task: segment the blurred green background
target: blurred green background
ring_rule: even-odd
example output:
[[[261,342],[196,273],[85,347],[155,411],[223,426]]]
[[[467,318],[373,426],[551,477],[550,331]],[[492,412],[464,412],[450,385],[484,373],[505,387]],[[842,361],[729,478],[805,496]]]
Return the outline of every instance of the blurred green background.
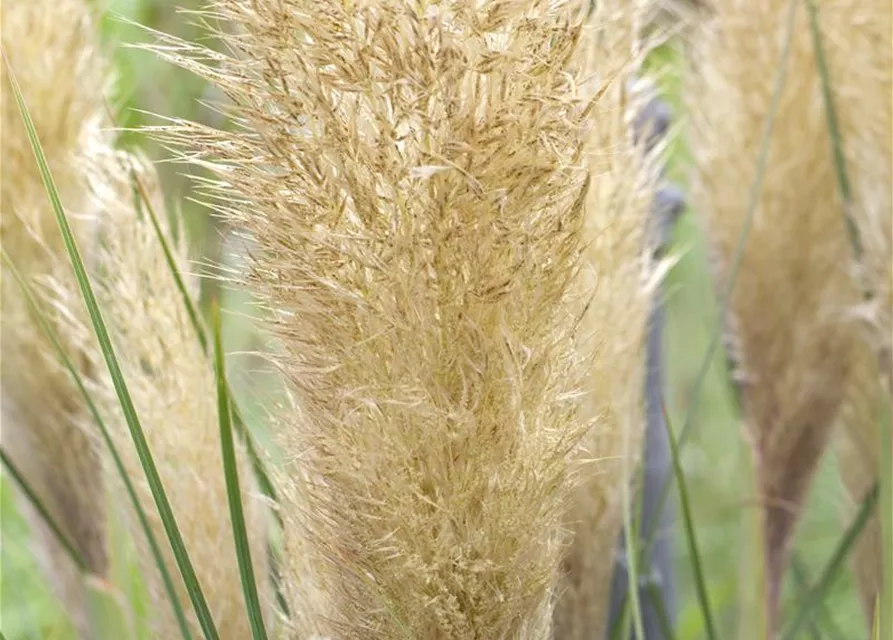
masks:
[[[716,354],[695,409],[691,436],[681,455],[692,498],[696,528],[712,606],[724,638],[735,636],[740,569],[745,559],[742,527],[744,510],[753,507],[746,478],[747,452],[742,443],[733,393],[728,383],[722,352]],[[151,36],[133,22],[192,40],[208,36],[195,17],[176,10],[198,8],[197,0],[96,0],[97,10],[105,9],[102,25],[103,37],[114,57],[116,76],[109,96],[123,128],[158,122],[143,112],[221,123],[220,116],[201,103],[219,98],[188,73],[157,60],[152,54],[121,45],[151,41]],[[696,219],[689,211],[679,220],[674,237],[674,251],[678,259],[665,285],[668,306],[667,351],[668,373],[667,403],[675,428],[681,426],[695,381],[716,324],[716,306],[708,275],[704,248]],[[0,492],[2,503],[2,567],[0,628],[7,639],[44,638],[73,638],[73,632],[42,578],[27,547],[28,527],[15,509],[12,486],[3,476]],[[269,442],[264,413],[277,401],[280,390],[260,359],[249,352],[263,348],[262,340],[250,329],[251,301],[237,292],[220,289],[218,284],[206,278],[202,285],[202,306],[218,296],[226,312],[224,334],[234,388],[247,421],[263,445]],[[826,456],[797,535],[795,569],[789,572],[787,590],[794,599],[805,585],[815,580],[843,533],[846,497],[838,479],[832,456]],[[198,271],[208,262],[230,263],[236,240],[195,201],[183,165],[159,164],[170,210],[183,220]],[[838,577],[815,624],[802,637],[853,640],[868,636],[849,574]],[[677,538],[681,610],[677,635],[680,640],[703,638],[703,623],[694,590],[687,548],[680,529]],[[674,108],[680,127],[684,127],[684,113],[678,101],[682,48],[672,42],[656,52],[649,63],[660,72],[662,93]],[[669,149],[669,177],[685,184],[686,153],[678,137]],[[142,148],[151,158],[164,159],[164,151],[136,132],[126,132],[124,143]],[[140,607],[138,575],[120,583],[133,585],[134,593],[123,596]],[[121,622],[120,634],[147,636]],[[125,562],[117,571],[135,573]]]

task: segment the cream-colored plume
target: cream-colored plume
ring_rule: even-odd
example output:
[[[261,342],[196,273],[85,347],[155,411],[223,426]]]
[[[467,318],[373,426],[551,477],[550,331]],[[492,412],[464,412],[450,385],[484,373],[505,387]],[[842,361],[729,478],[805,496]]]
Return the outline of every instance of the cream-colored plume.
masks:
[[[635,90],[630,82],[645,52],[639,36],[648,3],[598,2],[584,48],[585,67],[596,70],[603,83],[606,78],[617,79],[597,87],[603,93],[592,109],[592,132],[585,151],[592,179],[586,202],[586,256],[579,285],[591,298],[581,326],[584,353],[594,352],[583,411],[593,424],[580,449],[580,487],[575,491],[566,522],[574,537],[564,562],[565,576],[560,589],[555,615],[556,637],[566,640],[599,637],[604,634],[616,543],[622,525],[623,503],[633,495],[632,479],[642,447],[643,419],[644,346],[651,291],[656,283],[650,240],[651,208],[655,184],[655,164],[643,156],[643,147],[635,142],[630,117],[641,108],[645,95]]]
[[[855,341],[856,323],[851,312],[860,299],[851,270],[852,258],[836,179],[827,122],[806,7],[797,2],[785,81],[773,127],[763,181],[729,309],[739,353],[739,383],[748,439],[752,446],[763,513],[768,637],[777,632],[781,580],[787,561],[791,537],[817,463],[824,450],[846,387]],[[746,222],[750,193],[757,176],[758,159],[787,36],[791,4],[774,0],[713,0],[709,17],[698,27],[692,45],[694,60],[688,88],[692,145],[696,167],[692,190],[695,209],[706,221],[716,260],[717,291],[725,293],[732,271],[734,254]],[[860,8],[850,0],[817,2],[828,39],[835,37],[830,26],[852,21]],[[832,77],[842,80],[861,63],[847,59],[848,53],[839,58]],[[851,44],[836,43],[843,55]]]
[[[105,522],[101,464],[90,420],[74,384],[39,327],[16,281],[4,266],[2,290],[2,446],[86,562],[88,571],[101,575],[106,571]],[[92,212],[88,207],[84,168],[90,143],[107,136],[100,131],[105,64],[97,49],[91,16],[83,0],[31,0],[3,3],[1,17],[3,54],[15,71],[63,203],[71,215],[72,229],[89,256],[92,239]],[[84,312],[64,246],[12,92],[5,63],[0,66],[2,89],[2,180],[0,184],[3,248],[26,280],[36,289],[51,324],[83,376],[93,374],[86,352],[92,348],[92,333],[67,321],[69,316],[82,317]],[[82,635],[88,635],[83,578],[38,514],[22,501],[38,545],[37,556]]]
[[[859,247],[852,259],[860,286],[869,299],[863,308],[869,331],[867,337],[881,364],[881,374],[890,380],[893,302],[890,295],[893,284],[893,184],[893,104],[890,99],[893,87],[893,5],[883,0],[856,3],[839,1],[826,7],[819,3],[824,43],[852,199],[848,208],[857,229]]]
[[[110,331],[127,385],[195,571],[222,639],[240,640],[251,636],[242,590],[227,499],[219,434],[213,364],[202,348],[147,212],[153,205],[182,274],[189,283],[186,246],[171,239],[152,169],[132,156],[101,146],[91,153],[91,181],[94,187],[93,208],[102,221],[99,231],[97,297]],[[191,615],[191,606],[148,485],[110,379],[105,374],[96,389],[102,411],[113,424],[113,437],[159,544],[164,551],[167,567],[177,585],[180,602]],[[137,543],[141,567],[148,586],[152,604],[150,625],[156,638],[171,638],[180,635],[170,600],[142,530],[117,474],[112,473],[114,502],[124,506],[127,529]],[[262,601],[270,599],[267,566],[267,515],[245,452],[236,441],[242,499],[257,582]],[[147,202],[134,200],[141,189],[151,199]],[[193,634],[202,633],[193,617]]]
[[[619,522],[615,494],[627,465],[603,460],[637,450],[641,347],[647,308],[643,288],[644,222],[650,198],[640,184],[624,118],[623,84],[634,50],[632,25],[611,13],[622,34],[605,29],[611,56],[595,80],[598,97],[588,92],[594,78],[574,69],[584,10],[580,3],[509,0],[482,4],[460,0],[416,4],[387,0],[365,0],[348,8],[329,3],[219,0],[214,12],[235,26],[224,38],[235,54],[232,58],[169,39],[158,52],[216,83],[233,101],[238,128],[221,132],[183,121],[160,133],[202,159],[219,177],[208,189],[222,212],[258,242],[249,284],[271,309],[271,329],[283,349],[276,358],[292,385],[295,401],[279,432],[292,463],[280,478],[287,558],[284,569],[295,638],[549,638],[567,534],[566,508],[580,479],[602,515],[585,526],[603,539],[601,577],[609,576]],[[590,393],[617,396],[589,402]],[[593,374],[593,355],[604,360]]]
[[[841,474],[847,490],[852,499],[853,507],[844,511],[848,519],[854,516],[879,479],[881,449],[880,422],[883,414],[882,407],[887,391],[879,372],[876,354],[866,342],[859,345],[859,357],[848,382],[846,399],[840,411],[840,424],[835,443]],[[867,523],[857,542],[853,552],[852,565],[864,608],[868,627],[873,627],[875,603],[880,591],[883,573],[881,522],[876,512]]]

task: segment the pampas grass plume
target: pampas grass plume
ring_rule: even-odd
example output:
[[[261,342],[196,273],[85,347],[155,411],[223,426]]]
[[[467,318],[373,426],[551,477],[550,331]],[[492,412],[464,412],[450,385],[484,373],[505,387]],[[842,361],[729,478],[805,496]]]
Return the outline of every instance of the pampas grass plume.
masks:
[[[233,53],[231,58],[167,38],[155,50],[217,84],[231,98],[235,131],[217,131],[184,121],[160,128],[159,135],[218,176],[204,187],[217,208],[258,243],[248,284],[270,309],[270,329],[282,348],[275,358],[292,386],[294,403],[277,430],[292,462],[280,478],[287,558],[283,570],[295,637],[386,638],[548,638],[553,625],[553,609],[567,537],[565,513],[578,482],[587,482],[587,494],[611,503],[601,512],[607,523],[591,551],[603,557],[599,591],[604,608],[619,520],[614,490],[627,480],[611,462],[598,489],[596,474],[580,473],[580,458],[638,450],[641,354],[648,303],[641,290],[649,193],[635,187],[634,153],[625,136],[622,81],[632,52],[632,27],[616,38],[594,98],[587,88],[591,74],[576,59],[585,8],[574,2],[412,3],[366,0],[348,10],[329,3],[218,0],[213,13],[234,26],[222,37]],[[592,297],[594,277],[633,288],[610,301],[607,283]],[[616,407],[584,401],[594,387],[601,393],[621,392]],[[593,380],[591,369],[596,351],[605,361]],[[628,320],[629,326],[606,333],[606,323]],[[600,130],[592,149],[584,143],[591,129]],[[593,414],[609,414],[595,434]],[[607,369],[615,365],[623,369],[611,382]],[[589,209],[605,217],[592,222]]]
[[[3,6],[3,45],[19,77],[64,206],[87,259],[104,318],[109,325],[125,378],[211,611],[224,638],[241,639],[250,636],[232,535],[218,433],[213,366],[201,348],[145,207],[161,202],[153,170],[146,163],[116,149],[103,100],[106,67],[94,44],[96,37],[86,4],[80,0],[38,1]],[[3,352],[4,446],[29,477],[95,573],[106,572],[104,453],[97,445],[97,433],[74,386],[32,318],[14,280],[3,273]],[[158,541],[167,550],[166,537],[86,314],[74,276],[13,100],[3,102],[3,243],[14,263],[41,290],[55,328],[81,370],[108,424]],[[180,634],[157,568],[115,469],[110,469],[112,504],[121,505],[127,531],[136,542],[152,605],[152,628],[157,638]],[[258,585],[267,583],[265,509],[254,492],[251,469],[242,450],[238,451],[245,509]],[[82,576],[64,564],[50,573],[82,637],[92,637],[85,607]],[[165,219],[161,220],[183,272],[186,268],[185,245],[172,242]],[[135,204],[136,178],[152,193],[154,202]],[[181,603],[189,604],[175,564],[168,550],[167,569],[178,581]],[[54,564],[67,561],[61,551],[51,547]]]
[[[788,68],[771,139],[765,175],[729,309],[740,367],[738,379],[747,433],[752,448],[763,515],[763,542],[765,550],[767,633],[770,638],[778,630],[781,581],[795,524],[843,397],[854,346],[854,323],[845,311],[858,302],[858,290],[850,274],[850,249],[838,194],[827,123],[807,13],[799,4],[791,38]],[[790,4],[771,0],[720,0],[711,3],[711,13],[693,35],[694,68],[689,88],[693,149],[696,167],[693,194],[696,209],[705,217],[716,260],[718,291],[725,292],[730,275],[732,258],[748,213],[748,192],[756,177],[757,161],[786,37]],[[822,25],[850,22],[857,5],[847,0],[819,2]]]
[[[883,0],[858,4],[842,3],[836,11],[821,6],[824,43],[848,176],[852,192],[848,210],[855,223],[858,239],[851,258],[855,280],[867,298],[857,306],[855,315],[865,322],[858,326],[853,368],[840,418],[837,451],[842,476],[853,501],[859,505],[879,477],[880,463],[882,405],[893,400],[893,372],[891,368],[893,329],[891,325],[891,283],[893,279],[893,193],[893,137],[893,104],[890,99],[893,88],[893,6]],[[880,592],[883,558],[880,516],[875,513],[861,535],[854,552],[853,563],[869,626],[874,624],[875,600]]]
[[[611,580],[614,571],[613,550],[622,525],[624,500],[631,500],[633,474],[640,457],[643,434],[644,345],[652,292],[658,281],[652,262],[651,205],[655,189],[657,164],[644,157],[642,146],[635,141],[632,120],[648,98],[630,82],[645,53],[639,34],[645,18],[645,3],[600,2],[595,10],[584,54],[586,68],[597,68],[603,92],[592,108],[592,133],[588,140],[587,159],[593,177],[586,201],[586,254],[579,285],[591,298],[581,325],[582,353],[593,353],[583,410],[591,426],[578,451],[579,484],[565,519],[573,538],[564,562],[564,575],[556,610],[556,637],[567,639],[601,637],[607,618]],[[616,82],[604,82],[615,74]]]
[[[876,355],[866,342],[856,346],[859,351],[847,388],[847,395],[840,412],[839,427],[835,440],[835,448],[843,481],[854,508],[845,509],[845,516],[851,519],[879,479],[881,440],[880,426],[881,410],[887,391],[880,374]],[[880,592],[883,574],[881,520],[876,512],[871,516],[856,542],[851,559],[851,563],[869,628],[873,627],[875,605]]]
[[[95,209],[101,218],[97,297],[110,331],[128,388],[203,592],[222,639],[240,640],[251,635],[245,608],[228,505],[219,435],[214,369],[208,355],[204,353],[148,215],[148,206],[155,208],[181,273],[189,274],[185,243],[175,241],[162,210],[154,170],[142,160],[111,148],[97,148],[92,155],[91,172]],[[189,601],[129,431],[123,419],[111,380],[105,375],[95,389],[105,415],[114,416],[113,437],[156,538],[164,549],[167,568],[177,584],[179,600],[187,608]],[[117,474],[113,502],[127,507],[123,513],[128,532],[137,543],[141,568],[151,597],[153,638],[173,638],[180,633],[155,560]],[[237,440],[237,461],[252,559],[262,602],[269,602],[266,536],[268,513],[256,485],[246,453]],[[144,191],[150,199],[134,206],[134,192]],[[192,633],[201,634],[196,620],[191,617]]]

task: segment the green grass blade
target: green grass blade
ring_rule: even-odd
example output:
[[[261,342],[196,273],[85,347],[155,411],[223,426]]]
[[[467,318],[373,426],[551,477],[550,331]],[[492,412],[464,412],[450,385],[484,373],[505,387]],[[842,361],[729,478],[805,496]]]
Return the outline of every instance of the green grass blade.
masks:
[[[621,606],[619,614],[612,629],[610,629],[609,640],[620,640],[628,634],[630,621],[629,602],[628,598],[624,597],[621,603]]]
[[[836,623],[827,607],[822,604],[817,612],[817,621],[819,628],[818,630],[821,634],[826,635],[833,640],[845,640],[846,636]],[[804,562],[798,554],[794,553],[792,556],[791,568],[793,577],[800,593],[800,597],[804,597],[808,591],[808,587],[811,581]]]
[[[721,346],[726,316],[740,268],[767,169],[770,143],[788,70],[797,4],[796,0],[791,0],[783,47],[776,76],[768,115],[766,120],[757,161],[755,179],[750,188],[745,219],[732,258],[728,281],[719,303],[716,323],[688,400],[678,440],[678,446],[681,450],[687,442],[693,424],[695,412],[709,371],[716,353]],[[670,475],[665,478],[658,503],[657,513],[661,512],[670,492]],[[657,531],[656,526],[652,526],[646,533],[647,542],[644,547],[646,551],[651,548]]]
[[[137,185],[137,192],[140,196],[136,201],[141,214],[143,210],[142,205],[145,204],[145,208],[152,226],[163,252],[167,266],[183,299],[186,311],[204,353],[208,354],[207,336],[195,306],[192,300],[174,257],[167,238],[161,227],[157,214],[144,186],[135,172],[131,169],[132,180]]]
[[[784,640],[795,640],[799,631],[812,617],[836,579],[845,568],[844,563],[853,545],[874,511],[879,495],[879,489],[877,482],[863,501],[859,511],[842,538],[816,584],[809,590],[784,635]]]
[[[89,314],[135,446],[178,565],[201,627],[207,640],[218,640],[219,636],[185,546],[130,395],[82,259],[57,192],[45,157],[19,85],[11,65],[6,58],[11,88],[25,127],[47,194],[49,198],[84,301]]]
[[[791,563],[791,571],[797,588],[801,595],[808,593],[808,581],[805,570],[799,561],[799,557],[793,556]],[[822,640],[822,634],[816,618],[808,622],[808,631],[812,640]],[[821,607],[816,616],[817,619],[819,613],[825,614],[824,607]]]
[[[663,640],[674,640],[675,636],[667,609],[664,602],[662,591],[657,585],[652,583],[647,586],[646,595],[657,613],[657,617],[660,624]]]
[[[641,490],[636,492],[635,501],[635,508],[629,508],[630,514],[626,513],[628,507],[624,506],[624,551],[627,561],[627,591],[623,595],[620,605],[620,609],[609,632],[609,640],[618,640],[622,637],[629,637],[631,627],[636,633],[636,637],[644,639],[644,620],[641,614],[641,602],[639,596],[639,579],[638,564],[639,558],[643,556],[641,546],[633,541],[640,541],[639,530],[642,516]],[[637,475],[636,486],[643,486],[644,465],[640,465]],[[631,600],[634,611],[629,608]],[[626,523],[631,519],[631,526]]]
[[[665,403],[661,401],[661,407],[664,415],[673,466],[679,497],[679,501],[696,591],[704,620],[708,640],[719,640],[711,610],[709,596],[703,571],[691,509],[685,477],[683,472],[679,455],[679,448]]]
[[[809,22],[814,48],[817,69],[820,79],[829,135],[832,147],[835,169],[835,174],[843,206],[843,213],[851,245],[856,259],[861,259],[863,250],[857,226],[851,214],[852,198],[852,193],[847,171],[840,130],[824,48],[818,21],[818,8],[814,0],[806,0],[806,4],[809,15]]]
[[[43,504],[39,497],[3,449],[0,447],[0,459],[9,474],[18,485],[29,501],[47,525],[56,539],[60,543],[82,574],[87,575],[89,572],[86,561],[80,551],[75,547]]]
[[[624,536],[626,557],[627,555],[628,587],[627,593],[630,603],[632,626],[636,640],[646,640],[641,608],[638,564],[641,554],[640,550],[636,544],[639,539],[639,517],[633,522],[631,501],[629,497],[629,488],[628,483],[624,483],[623,490],[625,494],[623,501],[623,524],[626,535]]]
[[[882,549],[881,559],[883,563],[881,591],[876,609],[879,613],[878,628],[882,637],[889,638],[893,637],[893,411],[891,407],[891,395],[882,394],[883,399],[881,403],[879,420],[881,452],[879,473],[880,478]],[[891,380],[884,380],[885,386],[889,384]]]
[[[286,617],[290,616],[289,607],[284,595],[281,575],[281,571],[279,567],[280,559],[280,554],[271,545],[268,552],[268,558],[270,569],[271,580],[273,584],[277,604]],[[277,515],[277,519],[281,521],[281,517]]]
[[[225,359],[222,346],[219,312],[215,306],[214,328],[215,362],[220,438],[230,513],[243,593],[254,640],[266,640],[267,636],[263,621],[262,612],[257,590],[243,510],[233,436],[233,428],[231,418],[231,404],[225,372]]]
[[[33,316],[56,352],[58,357],[74,381],[110,452],[116,469],[121,477],[128,495],[134,507],[139,521],[148,541],[152,554],[160,573],[180,630],[184,640],[191,640],[191,636],[185,616],[171,576],[164,561],[160,548],[152,530],[145,512],[137,496],[132,482],[128,475],[116,446],[102,417],[73,362],[40,307],[28,282],[26,282],[5,251],[0,247],[3,261],[18,284]]]

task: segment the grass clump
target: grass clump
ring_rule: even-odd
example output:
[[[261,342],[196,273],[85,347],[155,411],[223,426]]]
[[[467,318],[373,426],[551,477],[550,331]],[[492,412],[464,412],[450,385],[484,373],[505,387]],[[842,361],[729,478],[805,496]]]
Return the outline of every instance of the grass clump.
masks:
[[[45,301],[54,313],[50,329],[67,358],[73,349],[84,373],[76,381],[45,343],[40,353],[71,388],[72,405],[80,407],[82,391],[95,398],[99,413],[110,419],[113,449],[121,454],[128,479],[134,480],[142,514],[126,507],[121,477],[110,475],[111,504],[121,507],[125,529],[136,543],[153,610],[152,622],[140,621],[164,638],[181,633],[180,611],[170,607],[170,588],[145,535],[143,514],[148,511],[152,538],[161,539],[172,531],[153,508],[157,490],[150,482],[173,488],[171,508],[195,561],[197,576],[188,577],[206,591],[210,614],[225,631],[224,637],[243,638],[248,632],[228,513],[214,396],[215,377],[212,364],[196,337],[178,283],[170,269],[158,233],[164,234],[182,271],[186,271],[184,246],[173,241],[166,221],[157,230],[143,207],[157,206],[159,196],[151,167],[135,157],[115,149],[100,89],[88,97],[78,95],[50,94],[47,85],[54,77],[46,75],[13,87],[25,117],[21,138],[11,137],[26,152],[34,151],[40,170],[32,169],[33,190],[44,189],[42,214],[25,231],[34,236],[38,224],[60,224],[66,241],[52,234],[53,261],[59,272],[44,276],[37,271],[41,265],[16,244],[8,252],[9,264],[18,264],[25,280],[43,276],[52,297]],[[107,520],[103,468],[108,452],[94,446],[99,434],[89,416],[76,423],[78,430],[59,431],[68,424],[50,412],[49,435],[35,434],[57,448],[43,455],[68,474],[53,479],[59,488],[86,502],[82,509],[74,498],[61,504],[65,515],[91,519],[84,526],[98,528]],[[63,152],[51,130],[27,129],[33,121],[24,92],[32,85],[40,103],[35,115],[67,113],[61,99],[80,99],[92,107],[90,126],[66,159],[78,159],[77,172],[66,172],[67,164],[61,164],[60,182],[55,181],[53,159]],[[265,513],[249,482],[242,497],[261,583],[267,585]],[[157,458],[157,479],[149,479],[143,458],[132,445],[129,412],[143,416],[147,444]],[[90,47],[89,10],[80,3],[82,14],[69,55],[86,58],[102,72],[102,57]],[[93,636],[98,620],[88,620],[85,602],[71,600],[63,590],[63,599],[84,638]],[[62,213],[60,201],[70,195],[92,220],[88,242],[77,236],[79,217]],[[4,43],[16,44],[28,35],[27,24],[44,19],[47,6],[24,16],[17,33],[4,31]],[[91,335],[91,319],[101,340],[110,338],[120,356],[105,374],[110,345],[98,349]],[[85,246],[97,300],[89,296],[79,249],[73,245]],[[105,557],[110,552],[100,530],[86,540]],[[83,592],[87,577],[76,571],[65,576],[72,588]],[[89,442],[93,457],[82,461],[79,437]],[[238,463],[247,479],[251,477],[244,452],[238,447]],[[14,433],[13,447],[22,446],[32,434]],[[131,406],[124,408],[121,385],[126,378]],[[40,326],[30,321],[14,329],[30,328],[43,339]],[[24,205],[16,193],[9,198],[16,213]],[[90,321],[79,298],[81,285],[90,314]],[[61,532],[81,543],[80,530]],[[86,572],[99,573],[87,553]],[[168,550],[165,569],[173,570],[175,561]],[[66,190],[69,175],[79,190]],[[42,404],[31,397],[29,407],[34,411]],[[181,582],[179,599],[185,601],[186,586]],[[47,45],[51,50],[60,36],[54,34]],[[73,348],[69,336],[84,337]],[[31,302],[19,293],[15,301]],[[142,200],[147,191],[154,203]]]
[[[249,251],[220,270],[260,303],[260,339],[288,392],[281,404],[267,404],[275,445],[257,455],[248,432],[255,414],[232,402],[219,319],[206,332],[197,296],[182,230],[195,222],[164,217],[160,179],[142,155],[121,150],[102,101],[107,73],[86,5],[58,4],[74,19],[58,25],[41,0],[3,11],[3,45],[37,123],[37,133],[21,129],[14,102],[4,103],[3,243],[3,380],[4,468],[28,497],[45,559],[82,637],[329,638],[582,638],[658,632],[668,638],[724,637],[739,617],[746,638],[796,637],[803,630],[833,638],[842,616],[822,602],[837,586],[851,546],[865,610],[871,620],[882,581],[883,522],[871,512],[887,498],[878,416],[889,393],[889,180],[890,110],[877,89],[890,86],[889,56],[871,53],[889,38],[890,10],[873,3],[718,0],[691,13],[676,2],[658,20],[689,38],[693,73],[687,83],[694,163],[692,200],[708,231],[744,421],[754,477],[720,478],[736,447],[730,436],[691,429],[705,415],[695,405],[721,339],[717,331],[689,389],[679,362],[669,362],[670,392],[692,391],[677,433],[660,377],[645,367],[662,359],[658,300],[662,278],[673,265],[661,246],[686,197],[664,184],[664,154],[683,140],[661,140],[670,120],[648,86],[655,20],[650,2],[555,0],[360,0],[351,4],[294,0],[212,0],[198,14],[182,7],[212,38],[199,44],[147,30],[158,42],[143,49],[194,74],[182,87],[155,86],[151,94],[205,92],[217,110],[210,120],[185,112],[145,131],[193,168],[196,192]],[[829,469],[816,471],[833,436],[850,501],[863,503],[822,571],[811,571],[813,539],[793,539],[814,479],[839,528],[839,505],[826,494]],[[657,559],[639,544],[662,534],[633,499],[644,477],[643,511],[667,499],[670,462],[679,490],[690,571],[678,571],[681,609],[651,568]],[[741,489],[755,493],[755,534],[741,555],[761,552],[754,576],[729,571],[730,525],[700,520],[711,510],[739,517]],[[669,447],[663,460],[641,460],[645,414]],[[620,574],[622,608],[609,631],[609,591]],[[679,360],[698,357],[699,339],[670,346]],[[796,594],[781,588],[790,556],[799,582]],[[648,110],[659,112],[657,131],[642,132]],[[71,61],[85,80],[77,85],[61,69]],[[696,14],[690,25],[670,24],[671,13]],[[55,548],[70,539],[75,566]],[[709,438],[726,441],[716,450],[698,450]],[[666,302],[678,311],[677,291],[667,288]],[[150,16],[142,0],[127,11]]]

